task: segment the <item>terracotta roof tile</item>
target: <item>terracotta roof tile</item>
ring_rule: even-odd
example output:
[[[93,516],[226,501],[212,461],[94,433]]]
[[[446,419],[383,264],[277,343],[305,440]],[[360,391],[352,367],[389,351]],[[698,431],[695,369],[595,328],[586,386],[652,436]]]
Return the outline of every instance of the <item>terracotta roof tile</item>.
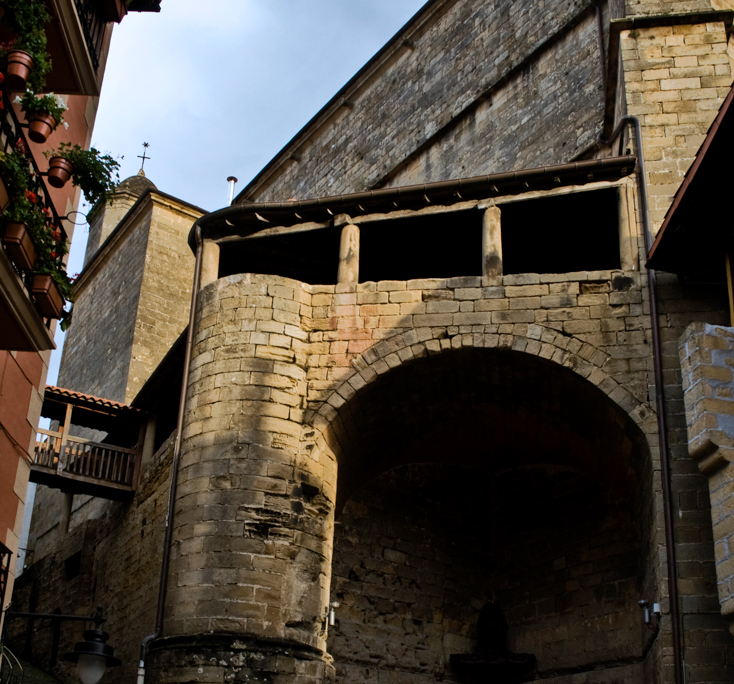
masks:
[[[94,396],[54,386],[46,386],[45,391],[45,398],[52,398],[57,397],[61,399],[71,400],[80,405],[97,406],[116,410],[117,411],[127,411],[139,413],[144,413],[144,412],[129,405],[107,399]]]

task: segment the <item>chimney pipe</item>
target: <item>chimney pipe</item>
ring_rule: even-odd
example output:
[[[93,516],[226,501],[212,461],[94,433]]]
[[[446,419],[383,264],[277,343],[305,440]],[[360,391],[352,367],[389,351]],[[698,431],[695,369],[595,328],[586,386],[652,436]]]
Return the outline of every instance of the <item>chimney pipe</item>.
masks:
[[[228,206],[231,206],[233,199],[234,195],[234,191],[235,185],[238,181],[237,177],[231,176],[226,179],[229,183],[229,195]]]

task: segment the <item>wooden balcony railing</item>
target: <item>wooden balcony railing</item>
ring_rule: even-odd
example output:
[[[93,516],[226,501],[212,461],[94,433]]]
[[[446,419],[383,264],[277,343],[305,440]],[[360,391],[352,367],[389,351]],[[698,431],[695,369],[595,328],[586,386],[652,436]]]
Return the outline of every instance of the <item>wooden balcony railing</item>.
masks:
[[[38,429],[34,458],[34,464],[55,470],[57,475],[88,478],[96,482],[130,487],[134,484],[138,459],[138,450],[98,443],[78,437],[68,436],[65,440],[62,432]]]
[[[55,387],[46,387],[42,415],[58,423],[58,430],[38,429],[31,464],[30,480],[71,493],[87,494],[113,499],[123,499],[133,495],[137,484],[147,421],[146,414],[126,405]],[[123,441],[128,447],[96,441],[71,434],[85,428],[106,433],[110,441]]]

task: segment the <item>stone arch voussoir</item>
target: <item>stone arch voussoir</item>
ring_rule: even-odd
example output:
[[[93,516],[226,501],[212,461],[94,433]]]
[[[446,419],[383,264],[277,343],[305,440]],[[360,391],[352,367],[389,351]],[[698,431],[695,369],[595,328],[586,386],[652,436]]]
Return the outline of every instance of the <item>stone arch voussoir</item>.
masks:
[[[594,385],[623,410],[647,436],[657,431],[655,410],[646,402],[641,402],[628,390],[617,382],[604,368],[610,356],[598,348],[573,336],[565,335],[551,328],[537,324],[521,325],[522,330],[504,334],[483,332],[459,334],[450,337],[434,338],[432,328],[410,329],[378,342],[353,358],[349,374],[335,383],[324,402],[307,420],[308,428],[317,431],[314,440],[317,447],[332,452],[337,458],[341,451],[338,409],[353,397],[360,390],[391,370],[417,359],[466,348],[504,349],[538,356],[570,370]]]

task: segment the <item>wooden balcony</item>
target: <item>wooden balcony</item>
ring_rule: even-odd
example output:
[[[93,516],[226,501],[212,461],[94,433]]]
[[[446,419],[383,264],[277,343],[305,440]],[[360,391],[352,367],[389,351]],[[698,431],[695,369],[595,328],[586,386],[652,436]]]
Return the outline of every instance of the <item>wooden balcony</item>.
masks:
[[[118,500],[129,498],[134,493],[138,478],[148,414],[126,405],[55,387],[46,387],[42,415],[59,424],[57,429],[38,429],[30,476],[30,481],[75,494],[84,494]],[[80,432],[103,434],[102,438],[93,439],[81,436]]]

